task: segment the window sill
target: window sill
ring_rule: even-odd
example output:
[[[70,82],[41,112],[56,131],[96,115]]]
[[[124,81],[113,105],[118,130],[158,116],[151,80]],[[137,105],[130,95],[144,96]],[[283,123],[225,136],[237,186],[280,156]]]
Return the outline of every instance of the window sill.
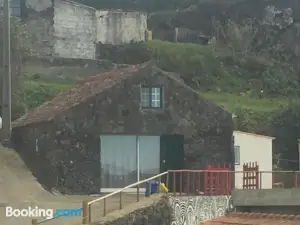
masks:
[[[141,108],[140,110],[144,112],[149,112],[164,113],[165,112],[165,108]]]

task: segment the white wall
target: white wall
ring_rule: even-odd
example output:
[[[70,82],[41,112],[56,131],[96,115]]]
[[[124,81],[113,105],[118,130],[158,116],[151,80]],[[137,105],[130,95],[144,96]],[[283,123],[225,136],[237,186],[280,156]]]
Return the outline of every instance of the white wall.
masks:
[[[113,44],[115,45],[133,42],[145,41],[145,33],[147,29],[147,14],[142,12],[103,11],[98,11],[94,8],[71,1],[67,0],[25,0],[29,14],[26,22],[28,25],[29,35],[33,45],[33,54],[39,56],[54,56],[67,58],[96,59],[96,43],[100,42],[104,44]],[[54,9],[54,15],[52,15],[52,6]]]
[[[56,0],[54,6],[54,36],[55,40],[54,49],[54,55],[59,57],[72,58],[95,59],[96,51],[95,40],[96,42],[96,31],[95,10],[94,8],[88,7],[74,2],[70,2],[66,1]]]
[[[147,29],[147,14],[140,12],[133,12],[111,11],[102,11],[98,10],[96,13],[97,38],[97,42],[101,42],[103,44],[112,44],[116,45],[128,43],[133,42],[145,41],[145,33]]]
[[[272,142],[274,138],[270,137],[264,136],[248,133],[238,131],[234,131],[233,136],[234,134],[235,146],[240,146],[240,164],[235,166],[235,171],[243,171],[243,164],[249,162],[257,162],[259,166],[259,171],[272,171]],[[261,173],[261,188],[272,188],[272,173]],[[235,179],[235,184],[236,188],[242,188],[243,182],[243,174],[236,172]]]

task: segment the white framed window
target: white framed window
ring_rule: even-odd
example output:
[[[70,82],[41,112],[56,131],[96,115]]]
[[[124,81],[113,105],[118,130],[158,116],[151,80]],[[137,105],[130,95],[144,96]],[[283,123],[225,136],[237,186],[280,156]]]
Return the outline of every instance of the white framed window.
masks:
[[[240,146],[234,146],[234,151],[235,165],[240,165]]]
[[[156,86],[142,86],[141,89],[141,104],[142,108],[162,108],[162,87]]]

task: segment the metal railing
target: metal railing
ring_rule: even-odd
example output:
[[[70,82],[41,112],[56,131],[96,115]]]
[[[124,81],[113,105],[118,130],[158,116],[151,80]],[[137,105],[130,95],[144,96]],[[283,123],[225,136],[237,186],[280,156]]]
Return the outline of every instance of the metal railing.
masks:
[[[107,212],[106,211],[106,200],[110,197],[119,194],[119,209],[123,209],[122,199],[122,195],[125,190],[136,187],[136,201],[139,202],[140,198],[140,185],[150,181],[158,179],[159,184],[161,181],[162,176],[167,176],[166,181],[168,184],[169,174],[167,170],[166,172],[164,172],[144,180],[134,183],[114,192],[111,193],[99,198],[95,199],[91,201],[84,201],[83,203],[82,224],[90,224],[91,222],[91,208],[92,204],[97,203],[95,202],[103,201],[103,215],[105,216]],[[151,189],[151,184],[150,187]]]
[[[165,172],[129,185],[123,188],[96,199],[83,201],[82,206],[82,224],[90,224],[92,220],[92,204],[103,201],[103,215],[105,216],[108,212],[107,206],[108,202],[108,198],[119,194],[118,207],[111,210],[123,209],[124,205],[124,192],[130,188],[136,188],[136,202],[139,202],[141,193],[140,188],[142,184],[155,180],[159,182],[163,182],[169,190],[169,192],[175,196],[188,195],[230,195],[233,188],[234,189],[261,189],[284,188],[300,188],[300,171],[246,171],[202,170],[170,170]],[[32,225],[41,224],[51,220],[59,218],[59,216],[39,221],[36,219],[32,219]],[[161,180],[165,175],[165,180]],[[158,186],[158,192],[160,189]],[[130,200],[132,204],[132,199],[130,199]]]
[[[136,187],[136,201],[139,202],[140,200],[140,186],[145,183],[154,180],[158,180],[159,184],[161,182],[161,178],[166,175],[166,183],[168,183],[169,175],[168,171],[167,171],[151,177],[138,182],[134,183],[116,191],[108,194],[106,195],[93,200],[87,200],[83,201],[82,206],[82,224],[90,224],[92,219],[92,204],[96,203],[97,202],[103,201],[103,215],[105,216],[107,213],[107,200],[108,198],[116,195],[119,194],[119,205],[118,209],[123,209],[123,192],[128,189]],[[50,219],[46,219],[39,221],[36,219],[32,219],[32,225],[36,225],[45,223],[58,218],[62,216],[58,216]],[[150,184],[150,190],[149,190],[151,193],[151,186]],[[158,187],[158,191],[160,190]]]

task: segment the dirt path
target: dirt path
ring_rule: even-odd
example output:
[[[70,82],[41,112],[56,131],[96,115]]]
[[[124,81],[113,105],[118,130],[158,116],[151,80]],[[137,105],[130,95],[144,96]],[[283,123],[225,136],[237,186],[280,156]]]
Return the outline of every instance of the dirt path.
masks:
[[[32,174],[27,168],[17,153],[12,149],[4,148],[0,145],[0,213],[1,225],[31,225],[31,218],[7,218],[5,215],[5,207],[10,206],[16,209],[28,208],[29,206],[47,209],[68,208],[82,208],[82,201],[88,199],[93,199],[96,197],[86,196],[78,196],[54,195],[43,189]],[[77,225],[81,224],[81,217],[64,217],[42,223],[48,225]],[[106,202],[106,212],[108,213],[120,208],[119,207],[119,195],[109,198]],[[93,220],[103,216],[103,202],[93,204],[92,209],[92,218]],[[125,206],[136,202],[136,195],[132,194],[123,194],[123,206]],[[143,196],[140,197],[142,200]]]

